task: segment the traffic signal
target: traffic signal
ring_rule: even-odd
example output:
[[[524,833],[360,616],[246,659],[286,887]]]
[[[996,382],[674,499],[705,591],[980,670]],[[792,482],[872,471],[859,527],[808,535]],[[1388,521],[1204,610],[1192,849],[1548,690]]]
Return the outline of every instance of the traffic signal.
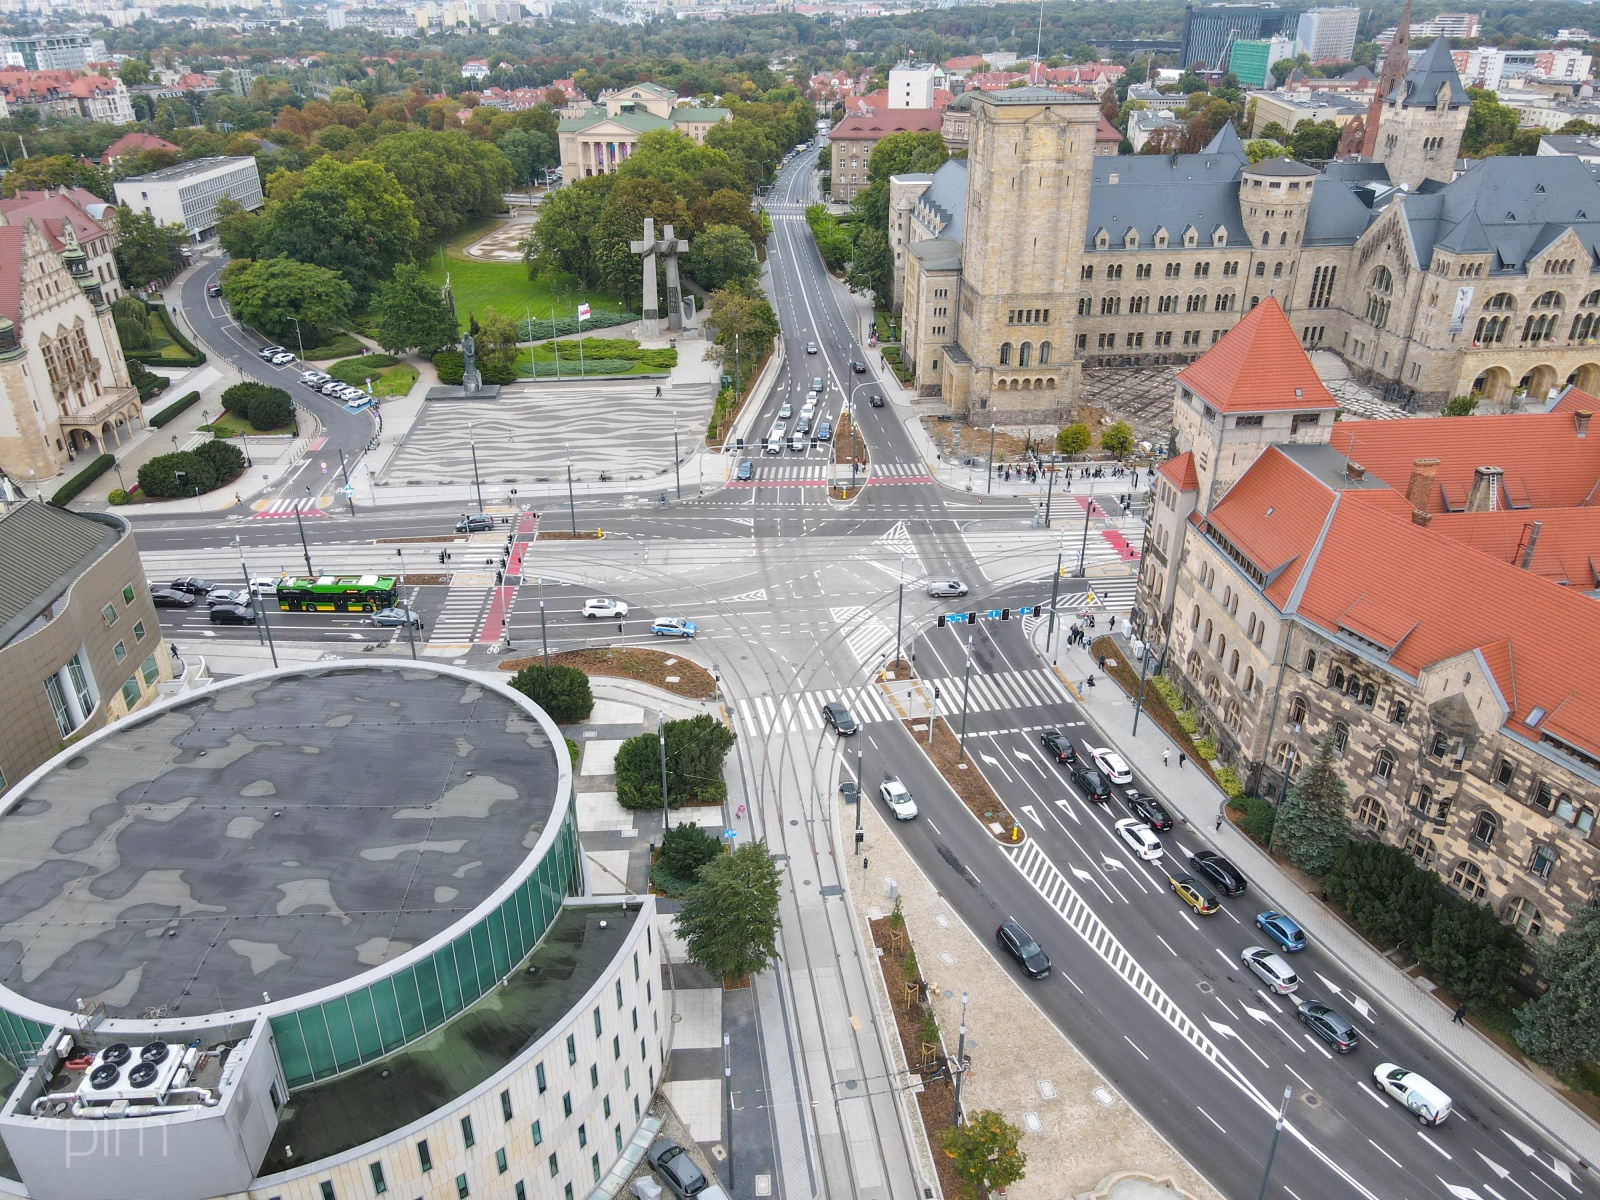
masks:
[[[978,613],[974,611],[967,614],[967,623],[974,625],[976,624],[978,617]]]
[[[940,629],[946,627],[947,620],[946,615],[942,614],[937,617],[937,624]]]
[[[1000,619],[1003,621],[1009,621],[1011,612],[1010,608],[1002,608]]]

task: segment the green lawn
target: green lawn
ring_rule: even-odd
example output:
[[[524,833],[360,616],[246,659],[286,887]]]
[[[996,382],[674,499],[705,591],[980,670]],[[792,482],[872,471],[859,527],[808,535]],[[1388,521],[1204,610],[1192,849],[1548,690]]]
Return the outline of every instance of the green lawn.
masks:
[[[271,430],[258,430],[245,418],[233,413],[223,412],[216,420],[199,428],[212,432],[216,437],[227,438],[236,437],[240,435],[288,434],[293,432],[293,425],[286,425],[280,428]]]
[[[469,314],[478,313],[491,306],[504,315],[520,320],[530,313],[536,319],[548,319],[554,302],[557,316],[574,317],[578,303],[588,302],[594,311],[621,312],[625,309],[618,299],[596,291],[587,293],[575,291],[567,296],[557,296],[528,278],[526,268],[521,262],[489,262],[466,257],[461,250],[493,230],[500,222],[491,220],[474,223],[443,242],[444,264],[437,243],[425,262],[427,279],[441,287],[448,271],[460,324],[465,328]]]

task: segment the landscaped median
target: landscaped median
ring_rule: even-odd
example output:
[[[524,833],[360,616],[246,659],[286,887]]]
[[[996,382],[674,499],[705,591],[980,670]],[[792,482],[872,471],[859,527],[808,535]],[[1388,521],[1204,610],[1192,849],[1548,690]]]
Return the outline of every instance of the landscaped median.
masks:
[[[715,689],[715,681],[709,671],[692,661],[649,648],[611,648],[595,647],[551,653],[548,657],[551,664],[577,668],[590,676],[610,676],[633,679],[690,699],[709,700]],[[500,661],[499,670],[513,672],[545,662],[542,653]]]

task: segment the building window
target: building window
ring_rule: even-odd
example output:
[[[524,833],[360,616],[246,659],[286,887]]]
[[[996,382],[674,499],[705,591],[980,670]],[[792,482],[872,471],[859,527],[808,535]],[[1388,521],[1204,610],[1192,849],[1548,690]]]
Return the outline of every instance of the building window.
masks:
[[[369,1169],[375,1194],[384,1194],[387,1190],[387,1184],[384,1170],[380,1161],[369,1164]]]
[[[1538,936],[1542,929],[1542,915],[1532,901],[1524,897],[1515,897],[1506,903],[1502,917],[1522,935],[1530,938]]]
[[[563,1094],[562,1104],[564,1117],[569,1117],[573,1114],[573,1109],[570,1091]]]
[[[465,1116],[460,1119],[460,1126],[465,1147],[470,1148],[475,1145],[475,1137],[470,1116]]]
[[[141,697],[141,693],[137,675],[129,678],[124,684],[121,690],[121,696],[125,707],[131,710],[137,706]]]
[[[1298,725],[1304,724],[1307,716],[1307,704],[1303,696],[1297,696],[1292,697],[1289,712],[1289,719],[1291,724]]]
[[[1049,365],[1051,353],[1051,342],[1047,340],[1041,342],[1039,346],[1038,360],[1039,366]]]
[[[1450,750],[1450,741],[1448,735],[1443,731],[1435,731],[1429,749],[1431,755],[1438,758],[1443,758]]]
[[[1495,782],[1496,787],[1502,791],[1508,791],[1515,777],[1516,766],[1514,762],[1506,758],[1502,758],[1497,766]]]
[[[601,1177],[601,1172],[598,1154],[596,1153],[591,1155],[591,1163],[593,1182],[599,1184]]]
[[[541,1061],[535,1067],[537,1090],[542,1095],[547,1089],[547,1083],[545,1069]]]
[[[1451,885],[1466,898],[1473,901],[1481,900],[1486,890],[1482,871],[1475,863],[1463,860],[1457,863],[1451,875]]]
[[[463,1173],[456,1176],[456,1187],[458,1200],[466,1200],[470,1193],[468,1183],[467,1175]]]
[[[1395,755],[1390,751],[1386,749],[1380,752],[1375,767],[1375,776],[1386,783],[1392,778],[1396,763]]]
[[[586,1124],[580,1123],[577,1131],[578,1143],[580,1148],[586,1147],[587,1141]]]
[[[44,686],[53,709],[60,736],[65,738],[86,721],[93,712],[96,701],[91,679],[80,650],[59,671],[44,680]]]
[[[498,1173],[505,1174],[508,1169],[507,1154],[505,1149],[501,1148],[496,1151],[495,1159]]]
[[[1336,754],[1343,756],[1347,748],[1349,736],[1349,725],[1342,721],[1337,721],[1333,724],[1331,732],[1332,742]]]
[[[509,1122],[513,1116],[512,1104],[509,1090],[501,1092],[500,1096],[503,1119]]]
[[[1317,664],[1317,658],[1315,650],[1307,650],[1305,656],[1303,669],[1305,673],[1310,673],[1314,672]]]
[[[569,1065],[575,1065],[577,1057],[575,1043],[575,1035],[569,1034],[566,1038],[566,1048]]]
[[[1436,858],[1436,846],[1432,840],[1422,835],[1418,829],[1412,828],[1407,831],[1401,848],[1413,856],[1422,867],[1430,867]]]
[[[331,1181],[324,1180],[320,1182],[320,1189],[322,1200],[336,1200],[336,1195],[334,1187]]]
[[[1535,845],[1528,867],[1528,872],[1541,879],[1548,881],[1556,861],[1556,855],[1554,849],[1544,844]]]
[[[613,1035],[612,1044],[614,1059],[619,1060],[621,1056],[620,1047],[620,1037]]]
[[[1472,840],[1485,847],[1491,846],[1498,831],[1498,821],[1494,814],[1486,809],[1477,813],[1472,833]]]
[[[1395,701],[1391,711],[1391,721],[1396,724],[1400,725],[1404,724],[1409,714],[1409,705],[1404,701],[1398,700]]]
[[[532,1123],[531,1130],[532,1138],[534,1146],[537,1147],[542,1144],[542,1132],[541,1123],[537,1120]]]
[[[423,1139],[416,1144],[421,1171],[425,1173],[430,1172],[433,1168],[433,1162],[427,1141]]]
[[[1552,786],[1545,781],[1539,780],[1536,785],[1530,800],[1537,807],[1547,812],[1551,809],[1555,801]]]
[[[102,611],[103,619],[108,627],[114,625],[117,620],[117,612],[113,604],[107,604]]]
[[[136,641],[142,641],[146,634],[146,630],[142,621],[136,623],[132,630]]]
[[[114,645],[113,650],[114,660],[120,664],[126,657],[126,650],[124,642],[120,641]]]
[[[1007,342],[1001,345],[999,353],[999,365],[1003,366],[1007,366],[1011,364],[1013,348],[1011,343]]]
[[[551,1152],[548,1157],[548,1161],[549,1174],[553,1178],[559,1174],[558,1157],[555,1152]],[[570,1197],[570,1185],[567,1193]]]

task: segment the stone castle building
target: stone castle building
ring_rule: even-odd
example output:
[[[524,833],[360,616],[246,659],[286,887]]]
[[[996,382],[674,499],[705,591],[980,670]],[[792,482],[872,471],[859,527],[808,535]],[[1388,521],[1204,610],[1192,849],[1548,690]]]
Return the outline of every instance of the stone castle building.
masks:
[[[906,358],[920,394],[942,397],[952,411],[1003,421],[1051,420],[1073,413],[1084,367],[1192,362],[1265,298],[1277,300],[1303,347],[1328,349],[1344,357],[1357,377],[1401,401],[1431,408],[1467,392],[1503,401],[1518,393],[1544,400],[1565,383],[1600,391],[1600,185],[1577,157],[1490,158],[1451,179],[1470,105],[1445,42],[1437,38],[1375,108],[1374,156],[1333,161],[1322,170],[1281,158],[1251,165],[1230,125],[1198,155],[1095,157],[1096,105],[1037,87],[962,95],[947,111],[947,121],[963,121],[970,152],[930,175],[895,177],[890,222]]]
[[[1600,710],[1590,665],[1600,641],[1600,569],[1590,552],[1600,528],[1600,429],[1590,436],[1595,399],[1571,388],[1547,412],[1404,421],[1341,420],[1278,302],[1269,296],[1177,378],[1172,436],[1177,454],[1157,469],[1134,620],[1196,711],[1203,734],[1249,790],[1275,801],[1327,738],[1348,787],[1352,828],[1406,849],[1463,897],[1489,902],[1526,936],[1555,935],[1574,912],[1600,898],[1600,854],[1593,825],[1600,802]]]

